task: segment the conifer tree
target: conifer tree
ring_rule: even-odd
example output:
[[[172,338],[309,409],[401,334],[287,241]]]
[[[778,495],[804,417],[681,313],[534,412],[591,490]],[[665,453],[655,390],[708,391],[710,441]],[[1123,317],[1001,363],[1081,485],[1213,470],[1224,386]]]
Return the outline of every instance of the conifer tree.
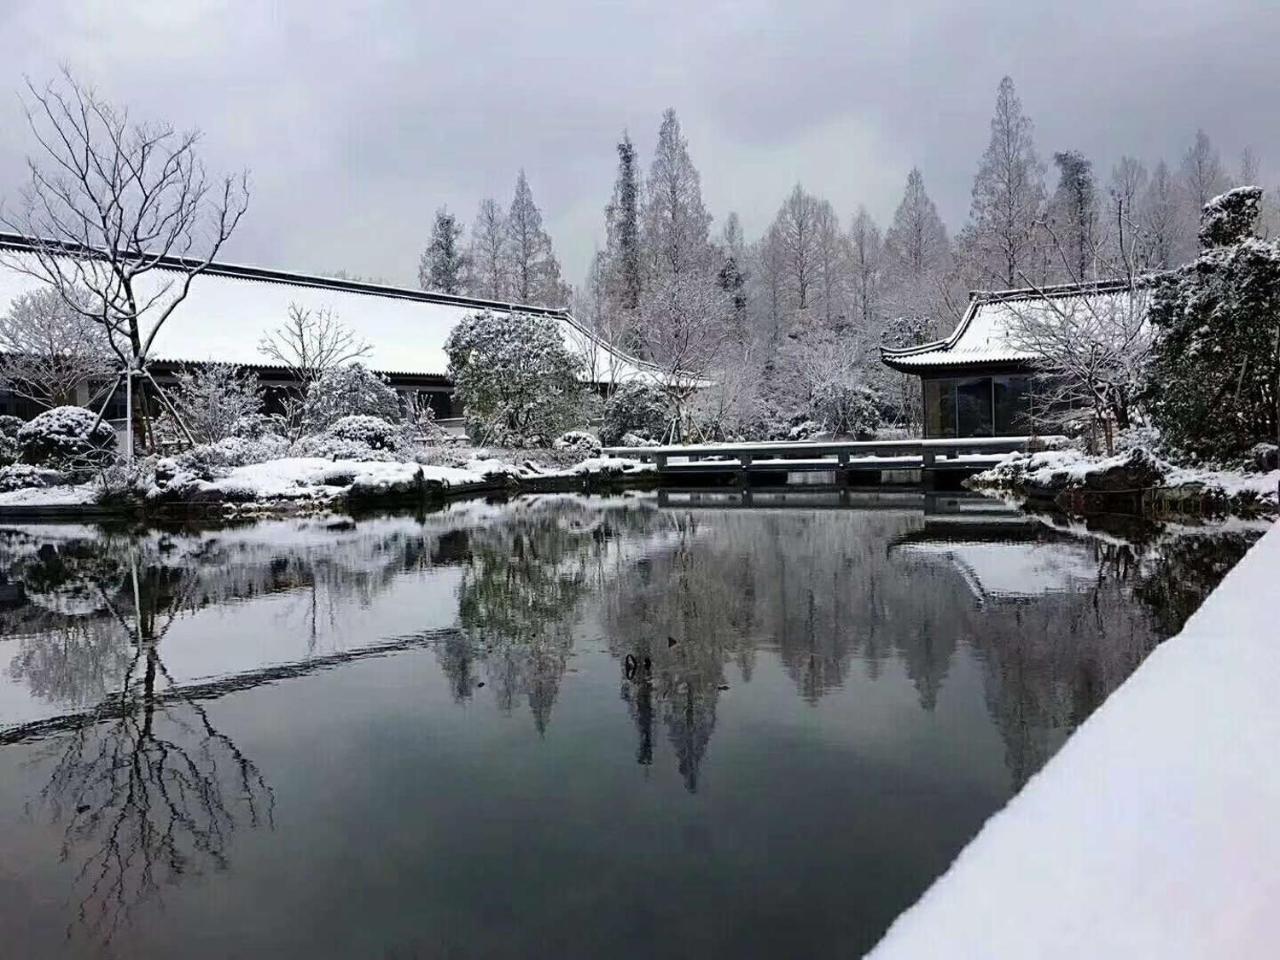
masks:
[[[543,228],[542,215],[534,201],[525,172],[521,169],[517,180],[515,194],[507,216],[507,238],[506,253],[509,265],[508,273],[512,299],[518,303],[557,307],[567,306],[570,292],[561,279],[560,265],[555,255],[550,237]]]
[[[422,289],[449,294],[458,294],[462,292],[467,260],[459,242],[463,229],[457,222],[456,217],[442,206],[436,213],[430,243],[420,259],[419,270],[419,282]]]
[[[494,300],[506,300],[510,290],[509,275],[510,259],[507,254],[508,238],[506,215],[498,203],[489,197],[480,202],[479,208],[471,229],[467,255],[466,291],[469,295]]]
[[[642,268],[640,242],[640,178],[635,148],[626,133],[617,145],[618,171],[612,198],[606,209],[606,286],[610,300],[616,308],[625,311],[635,311],[639,306],[642,288]]]
[[[1002,79],[998,91],[989,144],[983,156],[973,185],[970,222],[962,234],[961,242],[968,270],[976,281],[1010,288],[1024,285],[1043,271],[1043,248],[1040,227],[1045,201],[1042,165],[1037,157],[1032,137],[1032,123],[1024,114],[1012,80],[1007,76]]]
[[[1064,281],[1081,282],[1094,275],[1093,262],[1097,251],[1098,233],[1098,203],[1091,162],[1077,151],[1056,152],[1053,159],[1059,170],[1059,180],[1050,207],[1050,227],[1055,249],[1050,253],[1054,273],[1060,274]]]
[[[891,315],[929,321],[941,332],[949,312],[945,302],[945,279],[952,263],[951,243],[935,205],[927,193],[920,170],[913,167],[908,176],[903,196],[884,239],[886,306]]]

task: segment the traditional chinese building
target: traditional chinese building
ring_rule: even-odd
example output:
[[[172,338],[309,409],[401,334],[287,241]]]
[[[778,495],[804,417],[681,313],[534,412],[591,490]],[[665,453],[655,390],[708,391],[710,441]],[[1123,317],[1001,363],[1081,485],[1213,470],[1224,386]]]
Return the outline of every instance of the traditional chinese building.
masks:
[[[1025,346],[1026,337],[1018,332],[1037,322],[1065,322],[1088,313],[1102,315],[1131,307],[1125,302],[1132,296],[1130,285],[1122,281],[991,292],[974,292],[959,324],[948,338],[909,347],[881,349],[882,361],[892,369],[920,378],[925,438],[1027,435],[1031,430],[1030,415],[1036,402],[1035,375],[1043,360]]]

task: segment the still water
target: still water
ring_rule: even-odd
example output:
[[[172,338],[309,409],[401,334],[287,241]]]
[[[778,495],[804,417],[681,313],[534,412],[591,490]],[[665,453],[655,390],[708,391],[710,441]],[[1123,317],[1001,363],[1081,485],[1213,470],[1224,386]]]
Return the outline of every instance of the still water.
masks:
[[[804,493],[745,501],[739,495],[524,498],[506,504],[466,502],[427,516],[275,521],[218,530],[118,531],[55,524],[0,527],[0,954],[18,957],[800,957],[860,954],[940,874],[981,825],[1192,610],[1256,538],[1259,531],[1145,530],[1122,536],[1059,528],[984,500],[908,495],[854,497]]]

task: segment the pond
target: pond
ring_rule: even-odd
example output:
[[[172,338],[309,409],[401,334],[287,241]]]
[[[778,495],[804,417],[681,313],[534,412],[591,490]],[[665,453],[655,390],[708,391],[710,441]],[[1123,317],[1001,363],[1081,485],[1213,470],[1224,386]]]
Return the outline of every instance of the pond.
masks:
[[[1247,527],[1099,532],[1056,526],[990,501],[953,495],[814,493],[772,495],[655,493],[607,498],[556,496],[460,503],[424,516],[276,520],[214,530],[115,531],[68,525],[0,526],[0,928],[14,957],[797,957],[860,954],[943,872],[962,847],[1160,641],[1174,632],[1261,532]]]

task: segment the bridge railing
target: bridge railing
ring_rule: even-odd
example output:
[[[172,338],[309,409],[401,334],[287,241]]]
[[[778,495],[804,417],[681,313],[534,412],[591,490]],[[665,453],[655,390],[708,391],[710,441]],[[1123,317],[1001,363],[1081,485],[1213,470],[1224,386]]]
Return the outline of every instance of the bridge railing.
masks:
[[[608,447],[603,450],[605,455],[655,462],[661,470],[673,459],[687,462],[716,461],[736,463],[745,469],[757,461],[816,460],[834,460],[833,467],[843,466],[852,461],[877,459],[918,460],[920,466],[927,468],[934,465],[938,458],[953,459],[968,455],[994,455],[1025,451],[1033,445],[1058,438],[1019,436],[948,438],[863,441],[799,441]]]

